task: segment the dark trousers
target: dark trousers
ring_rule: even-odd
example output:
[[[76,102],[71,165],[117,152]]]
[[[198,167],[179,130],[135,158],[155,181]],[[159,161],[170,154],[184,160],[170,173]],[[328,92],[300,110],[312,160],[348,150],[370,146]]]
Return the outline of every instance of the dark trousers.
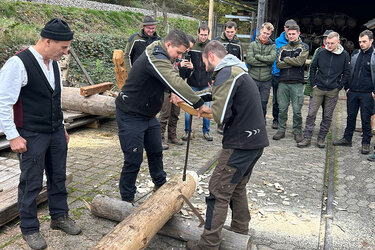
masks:
[[[37,216],[37,206],[36,199],[42,188],[44,170],[47,178],[47,188],[49,211],[51,219],[55,219],[68,213],[67,194],[65,183],[66,177],[66,168],[67,146],[64,127],[62,125],[56,132],[50,133],[40,133],[18,128],[19,133],[27,142],[27,151],[19,155],[21,173],[20,178],[20,182],[18,188],[18,205],[20,217],[20,227],[23,234],[31,234],[39,231],[39,222]]]
[[[273,104],[272,112],[273,118],[273,122],[274,122],[278,123],[279,109],[277,98],[278,90],[278,84],[279,82],[276,76],[272,75],[272,79],[271,80],[272,82],[273,96],[272,100]]]
[[[209,195],[206,199],[207,208],[206,215],[206,219],[204,231],[199,242],[200,249],[210,250],[219,249],[220,244],[222,239],[221,235],[221,231],[227,216],[228,206],[232,211],[232,219],[231,226],[234,231],[242,233],[247,233],[248,231],[250,216],[246,191],[246,185],[250,178],[254,166],[263,153],[263,149],[248,150],[230,149],[223,149],[221,154],[218,160],[218,164],[215,168],[209,182]]]
[[[331,125],[333,114],[335,108],[337,103],[339,90],[337,88],[332,90],[328,91],[321,90],[316,87],[312,89],[312,96],[310,99],[308,113],[305,126],[304,135],[305,138],[311,139],[314,130],[316,117],[318,111],[320,107],[324,104],[323,109],[323,115],[320,127],[318,138],[325,139],[329,131]]]
[[[372,135],[371,124],[371,116],[373,115],[374,101],[371,93],[365,93],[353,92],[349,90],[347,94],[347,125],[344,134],[344,138],[349,141],[352,141],[353,132],[354,132],[356,124],[356,119],[359,108],[360,110],[363,136],[362,134],[362,144],[370,144],[371,139]]]
[[[128,201],[132,201],[136,192],[136,186],[135,186],[137,175],[140,169],[141,164],[143,160],[143,149],[146,149],[149,170],[153,183],[158,186],[162,186],[166,181],[166,174],[163,169],[161,135],[160,124],[155,117],[151,119],[138,115],[127,114],[116,108],[116,116],[119,132],[118,134],[121,146],[124,156],[124,162],[120,178],[119,187],[122,200]]]
[[[161,136],[163,141],[165,132],[168,126],[168,139],[172,139],[177,138],[177,133],[176,133],[178,118],[179,120],[180,109],[181,108],[177,106],[170,102],[170,93],[164,93],[164,100],[160,116],[161,132]]]
[[[260,93],[261,101],[264,117],[266,117],[267,106],[269,98],[270,92],[272,85],[271,80],[262,82],[254,80],[256,83],[258,87],[258,89]]]

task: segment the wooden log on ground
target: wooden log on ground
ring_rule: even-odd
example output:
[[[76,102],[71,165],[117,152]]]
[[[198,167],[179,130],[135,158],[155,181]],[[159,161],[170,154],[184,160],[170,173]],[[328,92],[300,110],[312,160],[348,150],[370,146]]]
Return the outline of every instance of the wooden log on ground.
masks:
[[[90,96],[95,94],[102,93],[106,91],[111,89],[112,88],[114,84],[111,82],[103,82],[105,83],[101,83],[89,86],[81,87],[80,90],[80,95],[85,96]]]
[[[68,87],[64,87],[62,95],[62,109],[67,110],[79,111],[90,114],[95,115],[111,115],[115,114],[115,97],[100,95],[96,94],[88,97],[80,96],[80,89],[76,88]]]
[[[124,62],[124,52],[121,50],[114,50],[113,57],[113,62],[115,66],[115,71],[116,79],[118,87],[118,91],[122,91],[121,90],[128,76],[127,70],[126,70]]]
[[[124,220],[136,207],[129,203],[102,195],[97,195],[90,204],[86,202],[86,205],[91,212],[93,214],[99,217],[108,219],[119,222]],[[158,234],[183,241],[187,241],[191,240],[195,241],[199,240],[204,227],[198,228],[199,223],[195,221],[181,218],[182,217],[174,216],[158,231]],[[239,234],[223,229],[222,232],[223,240],[219,249],[227,250],[248,249],[251,244],[250,236]]]
[[[182,181],[181,175],[178,175],[172,178],[161,187],[140,206],[135,209],[132,213],[121,222],[108,234],[102,239],[94,249],[126,249],[130,250],[137,249],[144,249],[153,237],[164,225],[170,218],[182,208],[184,202],[182,197],[179,196],[183,195],[189,199],[195,192],[198,181],[198,175],[194,172],[188,172],[186,181]]]

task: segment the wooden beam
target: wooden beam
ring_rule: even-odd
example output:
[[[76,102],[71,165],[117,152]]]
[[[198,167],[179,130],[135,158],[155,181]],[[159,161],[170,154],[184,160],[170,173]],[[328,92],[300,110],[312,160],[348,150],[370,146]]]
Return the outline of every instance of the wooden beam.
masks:
[[[77,63],[80,68],[83,72],[89,84],[92,85],[94,84],[91,78],[88,74],[86,70],[72,47],[70,47],[69,52]]]
[[[100,93],[102,93],[108,90],[111,90],[114,84],[111,82],[103,82],[105,83],[101,83],[89,86],[81,87],[80,90],[80,95],[84,96],[88,96]]]
[[[161,187],[140,206],[136,208],[133,212],[122,221],[93,248],[97,250],[112,249],[144,249],[153,237],[164,225],[170,218],[182,208],[184,202],[182,197],[179,196],[183,195],[189,199],[195,192],[198,181],[198,175],[194,172],[188,172],[186,181],[182,181],[181,175],[175,176],[172,178]]]
[[[257,28],[256,33],[258,37],[260,32],[261,26],[264,22],[265,18],[265,1],[267,0],[260,0],[258,1],[258,5],[257,22]]]
[[[210,0],[209,3],[209,9],[208,24],[210,31],[209,35],[209,39],[212,40],[213,28],[213,20],[214,4],[214,0]]]

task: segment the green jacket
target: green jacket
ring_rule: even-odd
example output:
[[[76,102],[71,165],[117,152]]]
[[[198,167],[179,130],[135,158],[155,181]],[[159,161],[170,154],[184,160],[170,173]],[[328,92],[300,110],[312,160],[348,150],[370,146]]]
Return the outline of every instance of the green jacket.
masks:
[[[304,95],[309,96],[313,95],[312,94],[312,87],[310,81],[310,68],[311,64],[309,66],[309,68],[307,72],[307,84],[305,85],[304,94]],[[322,50],[322,47],[320,47],[316,49],[311,60],[311,62],[312,63],[317,53],[321,48]]]
[[[247,55],[247,61],[249,68],[249,73],[252,78],[257,81],[261,81],[261,82],[270,80],[272,77],[271,73],[272,69],[272,65],[276,58],[276,45],[270,38],[264,45],[258,37],[254,40],[256,41],[251,42],[248,48]]]

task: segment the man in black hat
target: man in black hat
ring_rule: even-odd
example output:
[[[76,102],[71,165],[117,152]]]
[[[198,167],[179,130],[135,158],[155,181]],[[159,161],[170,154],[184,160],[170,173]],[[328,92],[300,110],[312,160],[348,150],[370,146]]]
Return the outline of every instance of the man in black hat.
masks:
[[[36,199],[42,188],[43,178],[44,170],[47,177],[47,187],[49,210],[51,218],[51,228],[60,230],[73,235],[79,234],[81,230],[68,215],[67,195],[65,183],[66,177],[66,168],[67,146],[69,138],[63,124],[63,115],[61,109],[61,93],[62,89],[61,72],[57,62],[64,54],[68,54],[68,50],[74,35],[66,22],[56,17],[47,23],[41,32],[41,36],[36,45],[18,53],[7,61],[0,72],[0,128],[4,132],[12,150],[17,153],[20,163],[21,174],[18,189],[18,203],[22,236],[32,249],[43,249],[47,247],[46,243],[39,231],[40,226],[37,216],[37,208]]]
[[[141,55],[148,45],[149,45],[153,42],[162,39],[156,34],[157,21],[150,16],[145,16],[143,22],[143,28],[139,32],[132,35],[129,39],[126,46],[125,51],[124,59],[125,67],[128,73],[129,73],[133,65],[137,58]]]

